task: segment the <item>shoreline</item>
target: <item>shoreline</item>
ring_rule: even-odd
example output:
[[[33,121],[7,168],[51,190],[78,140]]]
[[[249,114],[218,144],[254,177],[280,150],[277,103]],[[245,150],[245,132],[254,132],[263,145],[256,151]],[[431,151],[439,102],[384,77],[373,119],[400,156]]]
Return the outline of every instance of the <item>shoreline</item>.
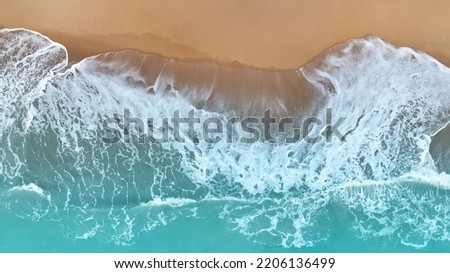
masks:
[[[68,0],[63,2],[55,0],[45,0],[38,2],[30,0],[3,0],[3,7],[0,11],[0,26],[7,28],[24,28],[34,30],[65,46],[69,53],[70,61],[77,61],[97,54],[124,49],[133,49],[178,60],[201,61],[271,70],[283,70],[296,69],[308,63],[321,53],[334,45],[352,38],[360,38],[370,35],[376,36],[398,47],[409,47],[429,54],[447,66],[450,66],[450,19],[446,14],[449,4],[436,0],[426,2],[419,0],[405,0],[369,2],[363,2],[356,0],[342,1],[308,0],[303,1],[289,0],[275,3],[271,0],[227,1],[210,1],[206,3],[200,0],[173,0],[166,2],[151,0],[136,0],[126,5],[118,0],[101,0],[94,2],[83,0]]]
[[[98,55],[126,50],[132,50],[137,51],[143,54],[155,55],[160,57],[177,61],[192,63],[200,63],[218,65],[228,67],[234,67],[247,68],[265,71],[288,71],[298,69],[312,62],[332,47],[352,39],[362,39],[368,36],[378,36],[369,34],[361,37],[349,37],[348,39],[332,44],[304,63],[291,67],[262,67],[240,62],[236,60],[222,60],[214,58],[207,54],[180,44],[173,43],[166,39],[149,34],[138,35],[134,38],[141,41],[145,40],[166,48],[153,52],[144,51],[140,46],[132,47],[137,43],[133,43],[126,44],[124,40],[134,40],[126,35],[80,35],[80,36],[61,33],[49,30],[29,29],[35,31],[64,46],[68,52],[68,63],[76,63],[88,57],[94,57]],[[442,52],[436,52],[433,54],[420,48],[416,48],[406,45],[398,45],[386,39],[379,38],[393,45],[398,48],[406,47],[429,55],[445,66],[450,67],[450,56]],[[8,27],[0,24],[0,29],[4,28],[13,29],[27,28],[18,26]],[[106,43],[101,41],[109,41]]]

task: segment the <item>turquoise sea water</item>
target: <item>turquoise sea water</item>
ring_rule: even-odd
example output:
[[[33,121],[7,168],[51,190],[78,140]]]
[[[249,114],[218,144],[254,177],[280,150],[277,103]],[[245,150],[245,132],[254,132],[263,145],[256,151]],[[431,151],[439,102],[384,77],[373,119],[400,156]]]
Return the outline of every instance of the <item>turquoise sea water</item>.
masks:
[[[293,71],[261,71],[250,68],[236,68],[211,64],[190,64],[132,51],[106,53],[69,65],[66,49],[38,33],[22,29],[2,29],[0,37],[0,252],[448,252],[450,248],[450,179],[448,172],[447,126],[450,119],[450,70],[426,54],[407,48],[397,48],[375,37],[350,40],[325,52],[312,63]],[[175,126],[168,126],[169,135],[166,142],[105,141],[105,135],[137,135],[139,128],[132,127],[125,134],[127,115],[145,120],[171,117],[176,112],[185,118],[195,109],[195,117],[201,121],[212,119],[227,123],[231,115],[245,116],[269,108],[277,115],[291,115],[303,122],[307,117],[343,119],[339,129],[344,137],[326,137],[328,123],[311,128],[310,134],[323,138],[313,143],[300,139],[291,143],[285,141],[283,134],[277,135],[274,141],[260,140],[249,143],[239,142],[250,132],[235,127],[230,142],[209,143],[200,138],[203,128],[181,128],[179,132],[186,142],[176,141]],[[114,121],[115,126],[105,130],[105,120]],[[234,94],[236,102],[228,102],[227,92]]]
[[[3,223],[0,228],[1,239],[0,248],[2,252],[188,252],[447,252],[449,248],[446,240],[432,239],[433,230],[429,230],[430,237],[425,246],[413,247],[403,244],[398,236],[402,233],[417,237],[409,239],[419,244],[423,243],[423,235],[420,230],[414,230],[414,224],[403,223],[398,226],[396,231],[386,231],[382,235],[384,227],[378,226],[380,234],[365,235],[361,230],[355,227],[357,221],[366,220],[357,218],[357,210],[350,211],[346,205],[334,202],[324,207],[314,229],[317,234],[322,234],[324,238],[311,246],[298,248],[294,247],[287,248],[278,245],[279,241],[276,237],[268,233],[263,233],[251,239],[240,232],[236,227],[219,216],[225,206],[243,206],[241,202],[217,201],[205,201],[177,207],[173,207],[166,205],[159,206],[157,210],[171,214],[181,214],[196,208],[197,216],[188,213],[150,231],[139,232],[133,240],[126,245],[118,244],[110,240],[115,231],[111,230],[109,234],[98,234],[74,239],[74,234],[83,234],[89,230],[89,226],[82,226],[73,223],[74,219],[69,215],[62,217],[57,222],[46,219],[35,221],[27,218],[21,219],[4,210],[0,214]],[[418,194],[436,198],[435,202],[448,202],[448,191],[435,189],[411,181],[404,189],[405,199],[413,190]],[[430,215],[428,219],[422,215],[417,215],[418,219],[410,219],[414,221],[432,221],[438,212],[431,207],[435,204],[431,204],[417,209],[422,213]],[[108,209],[94,213],[98,219],[107,218],[110,213]],[[135,213],[147,214],[151,207],[134,208]],[[376,221],[365,223],[365,227],[376,229]],[[266,227],[262,225],[254,229],[262,229]],[[395,206],[401,205],[390,199]],[[135,225],[145,225],[144,221]],[[123,229],[118,229],[117,233],[122,233]],[[394,218],[395,214],[386,216]],[[430,229],[439,228],[430,226]]]

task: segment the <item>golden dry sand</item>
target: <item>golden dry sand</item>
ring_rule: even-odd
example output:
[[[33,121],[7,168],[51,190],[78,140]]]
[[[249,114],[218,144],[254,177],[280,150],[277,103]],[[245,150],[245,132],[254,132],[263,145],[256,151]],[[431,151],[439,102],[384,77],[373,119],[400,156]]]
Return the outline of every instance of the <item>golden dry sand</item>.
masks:
[[[212,58],[222,62],[237,62],[257,67],[278,69],[297,68],[333,44],[344,41],[352,37],[362,37],[371,33],[399,46],[408,46],[425,51],[442,61],[445,65],[450,65],[450,2],[441,0],[280,0],[157,0],[97,0],[93,1],[83,0],[0,0],[0,25],[7,27],[22,27],[37,30],[68,47],[72,61],[91,55],[116,49],[133,48],[146,52],[157,53],[170,57],[195,59]]]

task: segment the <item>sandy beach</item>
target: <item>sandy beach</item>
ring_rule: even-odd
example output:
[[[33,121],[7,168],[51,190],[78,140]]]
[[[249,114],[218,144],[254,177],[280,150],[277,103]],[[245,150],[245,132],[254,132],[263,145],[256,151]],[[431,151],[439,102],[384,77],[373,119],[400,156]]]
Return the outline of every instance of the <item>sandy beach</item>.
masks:
[[[225,1],[179,0],[160,1],[150,0],[134,0],[130,1],[110,0],[89,1],[85,0],[68,0],[64,1],[52,0],[35,1],[29,0],[0,0],[0,25],[9,28],[22,27],[36,30],[65,45],[68,49],[72,60],[79,60],[87,56],[108,51],[127,48],[133,48],[149,53],[155,53],[179,59],[211,59],[226,63],[234,62],[256,67],[270,69],[285,69],[296,68],[309,61],[315,56],[335,43],[341,42],[353,37],[363,37],[371,33],[398,46],[408,46],[427,52],[445,64],[450,66],[450,19],[448,12],[450,4],[440,0],[425,1],[421,0],[383,0],[377,1],[343,0],[291,0],[277,1],[271,0]]]

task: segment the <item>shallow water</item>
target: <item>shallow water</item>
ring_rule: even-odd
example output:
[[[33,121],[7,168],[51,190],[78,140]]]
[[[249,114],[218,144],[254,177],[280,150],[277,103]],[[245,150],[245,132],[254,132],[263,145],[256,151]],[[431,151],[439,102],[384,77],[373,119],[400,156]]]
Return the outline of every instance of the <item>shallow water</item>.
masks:
[[[28,218],[20,218],[2,208],[1,217],[3,224],[0,228],[1,234],[0,248],[2,252],[191,252],[448,252],[448,234],[439,236],[438,230],[443,223],[439,223],[440,216],[443,222],[448,221],[437,203],[448,204],[449,190],[438,190],[420,182],[405,182],[395,197],[388,186],[368,186],[364,189],[353,189],[342,195],[356,194],[367,203],[371,200],[380,207],[394,205],[397,209],[385,207],[379,212],[369,212],[361,206],[360,200],[356,201],[360,207],[354,207],[354,203],[343,202],[335,199],[315,213],[318,217],[309,231],[314,231],[315,238],[323,238],[308,247],[281,247],[279,239],[273,233],[261,231],[268,228],[262,221],[253,225],[249,232],[261,232],[252,236],[241,231],[238,223],[230,223],[224,215],[224,210],[257,210],[261,212],[266,210],[267,205],[230,200],[224,201],[204,201],[180,204],[167,204],[147,205],[131,209],[128,213],[135,217],[134,227],[147,226],[151,218],[136,216],[142,214],[149,216],[153,213],[163,224],[141,232],[131,228],[135,237],[126,245],[112,239],[125,231],[122,226],[108,231],[103,228],[93,232],[96,220],[108,218],[113,214],[121,215],[120,211],[113,212],[103,209],[98,209],[94,212],[84,212],[85,216],[90,214],[91,220],[83,223],[74,223],[74,214],[61,217],[56,221],[44,218],[36,222]],[[380,188],[386,188],[380,191],[392,197],[375,199],[375,192]],[[419,212],[413,217],[406,219],[405,212],[414,209]],[[396,223],[385,223],[384,219],[392,219],[399,217]],[[419,201],[423,195],[434,202]],[[408,235],[409,243],[401,239],[400,235]],[[240,219],[253,217],[244,213]],[[425,225],[421,231],[416,226]],[[284,229],[281,224],[277,230]],[[412,242],[418,244],[411,247]],[[429,237],[424,241],[425,236]]]

